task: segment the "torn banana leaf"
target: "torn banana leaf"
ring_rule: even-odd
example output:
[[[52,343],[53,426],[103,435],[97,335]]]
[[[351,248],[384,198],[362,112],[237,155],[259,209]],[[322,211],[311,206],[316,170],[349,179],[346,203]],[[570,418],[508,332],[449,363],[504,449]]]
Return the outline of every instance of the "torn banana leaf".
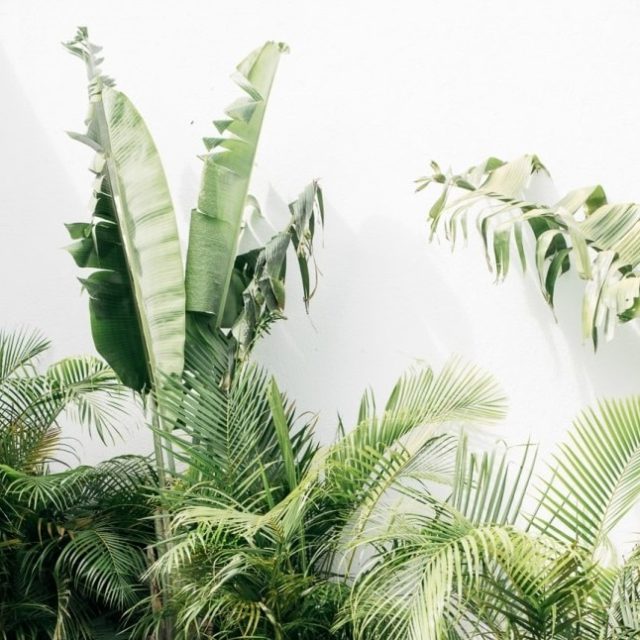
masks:
[[[68,248],[78,266],[94,270],[82,282],[89,295],[92,333],[96,347],[127,387],[143,392],[150,389],[159,375],[181,374],[182,370],[185,335],[185,297],[182,261],[174,210],[158,152],[143,119],[126,96],[114,88],[114,82],[100,72],[99,48],[89,41],[86,29],[80,28],[74,40],[66,44],[67,49],[87,64],[90,100],[86,134],[70,134],[97,152],[91,169],[95,176],[91,205],[91,221],[66,225],[74,243]]]
[[[271,323],[282,317],[285,306],[285,281],[288,249],[291,245],[295,251],[302,283],[304,300],[306,307],[315,290],[315,278],[311,277],[310,266],[313,262],[313,244],[316,226],[324,224],[324,209],[321,187],[313,180],[289,206],[291,218],[287,228],[278,233],[263,247],[238,256],[235,262],[232,283],[225,309],[224,319],[237,343],[238,357],[244,359],[259,335],[268,330]]]
[[[215,121],[219,136],[204,139],[208,152],[204,157],[204,165],[197,207],[192,211],[186,273],[187,310],[214,315],[220,327],[234,267],[252,170],[259,137],[269,96],[281,53],[287,50],[286,44],[269,42],[249,56],[238,65],[234,80],[246,94],[226,109],[226,119]]]

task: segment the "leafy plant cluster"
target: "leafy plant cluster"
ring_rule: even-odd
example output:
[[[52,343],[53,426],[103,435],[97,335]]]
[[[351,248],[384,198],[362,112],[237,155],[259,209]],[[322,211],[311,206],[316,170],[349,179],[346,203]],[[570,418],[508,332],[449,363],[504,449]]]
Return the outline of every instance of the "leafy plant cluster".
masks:
[[[287,253],[294,253],[307,304],[314,290],[313,246],[316,228],[325,222],[322,192],[314,180],[290,206],[290,224],[248,252],[239,250],[249,209],[258,210],[249,188],[258,140],[282,45],[269,42],[242,61],[235,77],[244,94],[215,125],[219,135],[205,139],[201,191],[192,213],[185,275],[173,209],[157,150],[139,112],[100,70],[99,50],[82,28],[67,48],[87,63],[90,105],[85,134],[71,134],[95,150],[91,221],[68,224],[74,261],[90,272],[81,281],[89,296],[92,335],[104,362],[93,358],[69,358],[41,372],[36,361],[49,344],[36,333],[0,333],[0,636],[5,639],[240,639],[287,640],[336,639],[607,639],[640,637],[640,551],[619,559],[610,536],[640,498],[640,399],[605,401],[579,415],[546,472],[538,475],[533,445],[477,451],[462,428],[488,425],[504,417],[507,404],[495,379],[478,368],[453,359],[439,372],[423,367],[403,374],[383,406],[367,391],[352,429],[339,423],[334,443],[320,447],[314,433],[315,416],[299,412],[270,375],[250,359],[253,344],[284,314]],[[527,256],[522,227],[528,224],[536,240],[536,264],[549,300],[557,278],[574,261],[588,282],[586,325],[593,338],[616,317],[631,318],[636,301],[631,208],[605,205],[601,188],[570,195],[554,207],[526,203],[521,192],[540,161],[529,157],[511,164],[492,160],[462,176],[444,175],[438,167],[420,183],[445,186],[430,215],[434,232],[443,218],[452,240],[473,204],[488,197],[492,208],[480,215],[479,224],[499,275],[507,274],[512,238],[524,264]],[[156,449],[151,457],[125,456],[96,465],[52,469],[73,448],[61,435],[60,418],[67,412],[104,440],[114,435],[133,397],[144,406]],[[450,201],[456,188],[468,193]]]

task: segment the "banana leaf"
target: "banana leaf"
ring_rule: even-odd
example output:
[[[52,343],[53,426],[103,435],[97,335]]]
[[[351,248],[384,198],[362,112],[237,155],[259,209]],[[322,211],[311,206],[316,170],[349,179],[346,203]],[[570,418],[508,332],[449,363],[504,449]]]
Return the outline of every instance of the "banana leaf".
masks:
[[[86,28],[80,28],[75,39],[65,45],[69,51],[83,59],[87,66],[90,101],[86,134],[69,134],[97,151],[91,171],[95,174],[91,206],[91,221],[66,225],[74,243],[68,248],[78,266],[92,269],[91,274],[81,280],[89,295],[92,335],[97,349],[128,387],[143,392],[151,389],[159,375],[180,374],[183,367],[185,332],[185,298],[182,262],[176,222],[171,198],[157,149],[141,116],[128,98],[114,87],[114,81],[100,72],[99,48],[90,42]]]
[[[269,42],[246,57],[238,67],[234,79],[246,94],[226,109],[227,118],[213,122],[220,135],[204,139],[208,152],[203,158],[204,165],[197,207],[192,211],[186,272],[187,310],[216,316],[216,326],[221,326],[229,287],[234,267],[252,170],[259,137],[270,92],[280,55],[288,49],[283,43]]]

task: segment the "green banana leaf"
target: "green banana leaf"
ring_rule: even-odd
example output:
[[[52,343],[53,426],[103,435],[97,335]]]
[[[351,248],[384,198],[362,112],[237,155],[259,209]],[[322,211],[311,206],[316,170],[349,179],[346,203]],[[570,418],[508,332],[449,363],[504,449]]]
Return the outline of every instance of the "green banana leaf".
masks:
[[[92,273],[81,281],[89,294],[92,333],[96,347],[125,385],[138,391],[150,390],[159,375],[181,374],[183,367],[185,332],[185,295],[182,262],[177,227],[171,198],[157,149],[142,118],[128,98],[114,87],[114,82],[100,72],[99,48],[90,42],[86,28],[80,28],[75,39],[64,46],[84,60],[88,69],[90,103],[86,134],[69,134],[97,151],[92,170],[96,177],[93,192],[91,222],[66,225],[74,242],[69,249],[78,266],[94,269]]]
[[[226,109],[227,119],[213,122],[221,136],[204,139],[208,152],[204,157],[204,166],[197,208],[192,211],[186,273],[187,310],[215,315],[217,326],[221,326],[223,314],[236,257],[238,244],[256,150],[269,95],[281,53],[287,50],[286,44],[269,42],[252,53],[239,64],[234,79],[247,95],[240,98]]]
[[[285,305],[285,281],[288,251],[290,247],[294,249],[301,279],[304,301],[307,308],[317,284],[317,272],[313,250],[316,225],[324,225],[324,208],[321,187],[313,180],[299,195],[297,199],[289,204],[290,220],[286,228],[276,234],[262,247],[237,256],[227,297],[222,324],[223,328],[231,327],[231,332],[237,344],[237,354],[240,360],[245,359],[258,337],[268,331],[273,322],[283,317]],[[316,271],[314,279],[310,266]]]

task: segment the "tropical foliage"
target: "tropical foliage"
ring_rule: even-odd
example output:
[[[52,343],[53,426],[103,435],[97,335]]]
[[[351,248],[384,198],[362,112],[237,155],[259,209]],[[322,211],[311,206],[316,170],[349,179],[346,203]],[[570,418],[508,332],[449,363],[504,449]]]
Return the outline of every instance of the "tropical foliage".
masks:
[[[95,358],[69,358],[40,371],[35,361],[49,346],[37,333],[0,333],[0,637],[6,639],[275,640],[422,640],[492,638],[496,640],[613,639],[640,637],[640,554],[637,548],[621,558],[611,538],[640,499],[640,398],[610,401],[581,413],[547,471],[537,474],[535,446],[481,448],[467,430],[503,419],[506,403],[493,377],[455,359],[438,372],[422,367],[403,375],[380,410],[371,391],[364,393],[355,425],[348,431],[340,421],[334,443],[321,447],[315,433],[316,416],[298,412],[272,376],[249,359],[253,344],[283,314],[287,253],[294,250],[306,303],[314,292],[313,249],[315,229],[324,222],[323,194],[313,181],[291,205],[286,228],[247,248],[247,214],[262,215],[249,189],[263,119],[283,44],[267,43],[239,64],[235,80],[245,94],[214,125],[220,135],[206,139],[200,195],[192,213],[185,276],[171,199],[157,151],[140,114],[100,69],[99,49],[82,28],[67,46],[88,67],[90,107],[85,134],[71,134],[96,151],[90,222],[68,224],[75,263],[91,272],[82,282],[89,295],[93,338],[107,364]],[[591,337],[637,314],[636,205],[607,205],[601,187],[574,192],[552,207],[524,200],[530,176],[544,169],[534,156],[510,164],[492,159],[460,176],[444,175],[437,166],[418,185],[443,184],[443,192],[429,213],[434,234],[442,221],[453,242],[476,202],[490,201],[478,221],[489,259],[500,279],[508,273],[512,242],[524,266],[528,259],[524,229],[531,229],[542,290],[552,304],[556,279],[574,264],[586,283],[584,326]],[[93,466],[65,467],[74,447],[62,438],[61,418],[69,415],[102,440],[112,438],[133,397],[146,403],[155,442],[155,464],[143,457],[123,456]]]
[[[255,342],[284,312],[287,251],[294,248],[306,304],[313,293],[313,241],[316,227],[325,221],[320,186],[314,180],[289,207],[291,216],[286,228],[246,251],[239,252],[247,210],[260,213],[256,199],[249,194],[250,179],[265,111],[283,44],[268,43],[248,56],[238,67],[234,79],[246,95],[226,109],[226,119],[213,121],[221,136],[206,139],[201,188],[196,208],[192,211],[186,278],[183,274],[175,216],[158,153],[145,124],[132,103],[101,70],[100,48],[89,41],[87,29],[81,27],[67,48],[86,63],[89,81],[89,110],[86,133],[70,135],[89,146],[96,154],[91,170],[96,177],[93,189],[91,221],[66,225],[74,242],[69,249],[78,266],[91,269],[90,276],[81,280],[90,297],[91,326],[96,348],[114,369],[122,383],[146,397],[154,435],[156,467],[160,487],[166,489],[175,470],[173,427],[186,425],[187,393],[169,396],[176,383],[190,388],[194,371],[193,343],[225,345],[224,370],[208,380],[228,392],[236,364],[245,361]],[[162,509],[156,521],[160,550],[166,550],[168,516]],[[148,604],[157,612],[160,595],[170,597],[169,578],[150,594]],[[163,620],[157,633],[170,634],[171,620]],[[166,602],[159,604],[164,616],[169,607]]]
[[[151,393],[150,416],[155,426],[169,431],[177,416],[154,410],[163,400],[163,379],[183,375],[185,343],[193,333],[216,331],[220,327],[230,330],[228,369],[232,371],[236,358],[245,358],[256,340],[283,311],[287,248],[293,244],[300,270],[306,302],[311,294],[309,261],[312,256],[315,226],[325,218],[320,189],[315,181],[290,205],[291,223],[261,246],[242,254],[238,253],[247,205],[255,210],[256,200],[248,195],[249,183],[266,106],[280,56],[287,46],[269,42],[248,56],[238,67],[234,79],[246,95],[226,109],[226,119],[214,121],[221,137],[206,138],[200,194],[192,214],[185,280],[175,214],[159,155],[143,119],[125,94],[115,89],[115,81],[101,72],[100,47],[89,41],[87,28],[79,28],[75,38],[65,46],[85,62],[89,81],[89,109],[86,134],[69,134],[96,152],[91,171],[95,176],[91,203],[92,221],[66,225],[73,241],[69,249],[78,266],[93,270],[81,282],[89,294],[92,332],[96,348],[125,385],[144,395]],[[175,464],[171,448],[164,450],[155,434],[156,467],[162,484],[166,484],[165,469],[173,473]],[[166,417],[161,425],[160,413]]]
[[[429,211],[432,238],[442,226],[447,238],[454,244],[461,234],[466,239],[469,216],[478,210],[475,222],[483,241],[489,266],[500,280],[507,276],[511,261],[518,260],[524,269],[529,261],[534,263],[544,298],[553,306],[555,289],[559,277],[572,267],[586,283],[581,313],[583,334],[597,345],[600,333],[611,339],[617,322],[626,322],[636,317],[640,309],[640,205],[632,203],[610,204],[600,185],[573,190],[554,203],[527,199],[527,189],[535,175],[547,172],[537,156],[528,155],[509,162],[491,158],[461,174],[444,173],[434,161],[431,174],[417,180],[417,189],[421,190],[432,184],[441,185],[441,193]],[[532,258],[528,249],[529,243],[533,243]]]
[[[358,426],[331,446],[322,449],[313,441],[314,418],[299,415],[278,389],[274,379],[250,363],[239,368],[228,391],[215,382],[224,374],[226,349],[222,337],[193,355],[197,362],[187,382],[175,386],[175,399],[184,410],[184,428],[169,436],[179,459],[190,466],[166,497],[173,519],[172,547],[158,562],[153,572],[172,579],[172,609],[177,621],[177,638],[352,638],[350,623],[336,627],[358,563],[348,541],[359,540],[385,511],[390,491],[405,485],[449,482],[455,460],[455,440],[442,426],[450,422],[490,421],[503,415],[503,402],[493,378],[473,368],[451,363],[439,375],[428,369],[407,374],[397,384],[381,416],[376,417],[371,395],[365,395]],[[155,620],[148,620],[147,633]]]
[[[36,359],[48,349],[50,343],[33,331],[0,332],[0,635],[3,639],[92,638],[120,629],[120,616],[145,593],[140,578],[148,563],[147,548],[153,541],[153,527],[148,518],[154,513],[149,493],[156,484],[154,471],[143,457],[125,456],[91,467],[64,468],[64,459],[73,453],[72,443],[62,439],[62,419],[78,421],[104,439],[112,437],[125,414],[127,397],[112,371],[96,358],[67,358],[39,373]],[[52,472],[52,464],[62,470]]]
[[[380,415],[370,392],[363,397],[357,426],[325,448],[313,444],[313,419],[299,417],[269,377],[249,363],[239,369],[228,391],[213,383],[224,371],[224,344],[211,345],[195,354],[202,364],[183,387],[176,382],[175,397],[186,410],[185,428],[171,436],[177,454],[190,467],[166,498],[173,522],[172,548],[155,565],[151,575],[172,576],[172,613],[178,621],[176,638],[474,638],[628,638],[640,632],[636,552],[620,565],[609,535],[640,499],[640,400],[607,402],[580,415],[550,469],[534,482],[535,447],[498,448],[486,453],[470,450],[466,437],[458,438],[451,425],[487,423],[504,416],[504,401],[493,379],[477,369],[452,362],[438,375],[429,369],[410,372],[399,381]],[[136,629],[148,632],[158,621],[146,618]]]
[[[365,541],[381,549],[357,579],[347,615],[356,628],[356,637],[440,638],[555,639],[637,637],[640,632],[640,613],[637,588],[637,550],[621,565],[609,537],[616,524],[640,499],[638,464],[640,457],[640,404],[637,397],[626,401],[608,402],[581,414],[544,479],[531,483],[534,452],[528,444],[518,456],[509,450],[478,454],[466,452],[464,442],[459,449],[451,494],[444,500],[437,500],[427,492],[411,490],[409,495],[422,507],[395,520],[389,528]],[[535,506],[530,513],[520,508],[527,500]]]

